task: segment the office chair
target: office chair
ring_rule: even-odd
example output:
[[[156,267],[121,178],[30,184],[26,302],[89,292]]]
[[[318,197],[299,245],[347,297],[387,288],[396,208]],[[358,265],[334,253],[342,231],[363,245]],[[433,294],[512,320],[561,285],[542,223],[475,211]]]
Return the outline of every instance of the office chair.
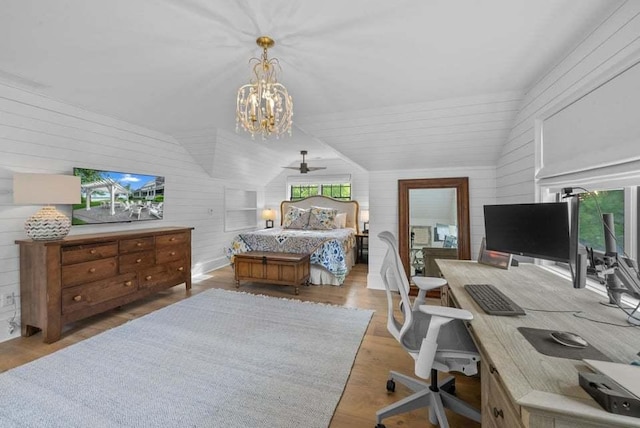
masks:
[[[443,384],[451,385],[450,379],[439,384],[437,378],[438,371],[448,372],[455,371],[470,375],[477,374],[477,364],[480,358],[476,348],[462,321],[474,318],[469,311],[454,308],[425,305],[412,305],[409,296],[409,283],[401,262],[395,237],[387,230],[377,236],[389,246],[380,272],[386,289],[388,303],[388,315],[387,328],[392,335],[415,360],[415,374],[422,379],[430,379],[429,384],[391,370],[387,385],[387,390],[394,391],[396,380],[415,392],[411,395],[376,412],[376,428],[384,428],[382,420],[391,416],[424,407],[429,407],[429,421],[433,424],[445,428],[449,427],[444,408],[448,408],[455,412],[480,423],[480,412],[453,395],[443,390]],[[402,322],[396,319],[393,296],[398,291],[401,297]]]

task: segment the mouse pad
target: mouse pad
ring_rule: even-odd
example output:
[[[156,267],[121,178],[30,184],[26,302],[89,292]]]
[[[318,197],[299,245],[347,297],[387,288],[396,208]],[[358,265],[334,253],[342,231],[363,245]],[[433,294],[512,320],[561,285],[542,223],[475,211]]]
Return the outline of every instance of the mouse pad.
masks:
[[[604,361],[610,361],[612,360],[590,344],[584,348],[573,348],[562,345],[553,340],[550,335],[554,330],[548,330],[522,327],[517,328],[522,335],[526,338],[537,351],[545,355],[561,358],[573,359],[577,360],[588,359]]]

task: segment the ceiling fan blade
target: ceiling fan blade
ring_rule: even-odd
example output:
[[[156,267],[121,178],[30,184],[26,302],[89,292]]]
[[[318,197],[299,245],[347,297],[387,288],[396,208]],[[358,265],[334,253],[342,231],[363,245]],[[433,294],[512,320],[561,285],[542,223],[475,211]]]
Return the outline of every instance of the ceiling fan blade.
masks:
[[[323,170],[327,168],[328,167],[308,167],[307,169],[308,171]]]
[[[281,168],[289,169],[298,170],[301,168],[297,167],[293,167],[286,166]]]

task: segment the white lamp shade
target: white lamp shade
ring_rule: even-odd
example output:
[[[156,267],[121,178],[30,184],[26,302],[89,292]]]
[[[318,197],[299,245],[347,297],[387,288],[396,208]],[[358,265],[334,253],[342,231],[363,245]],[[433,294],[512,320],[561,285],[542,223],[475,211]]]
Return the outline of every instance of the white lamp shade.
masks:
[[[262,212],[262,219],[265,220],[275,220],[276,216],[276,214],[274,210],[270,209],[264,209]]]
[[[365,223],[369,222],[369,211],[367,210],[362,210],[360,213],[360,215],[361,221]]]
[[[69,175],[41,174],[27,173],[15,173],[13,177],[13,194],[14,204],[28,205],[73,204],[81,202],[81,192],[80,177]]]

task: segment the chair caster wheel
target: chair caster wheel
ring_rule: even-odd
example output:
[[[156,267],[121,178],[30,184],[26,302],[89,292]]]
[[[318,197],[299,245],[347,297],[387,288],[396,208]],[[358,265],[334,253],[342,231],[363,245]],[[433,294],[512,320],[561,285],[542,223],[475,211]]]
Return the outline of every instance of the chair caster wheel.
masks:
[[[380,423],[376,425],[375,428],[385,428],[387,427],[383,424]]]
[[[396,384],[394,380],[393,379],[389,379],[386,384],[386,387],[387,391],[392,392],[396,391],[395,390]]]

